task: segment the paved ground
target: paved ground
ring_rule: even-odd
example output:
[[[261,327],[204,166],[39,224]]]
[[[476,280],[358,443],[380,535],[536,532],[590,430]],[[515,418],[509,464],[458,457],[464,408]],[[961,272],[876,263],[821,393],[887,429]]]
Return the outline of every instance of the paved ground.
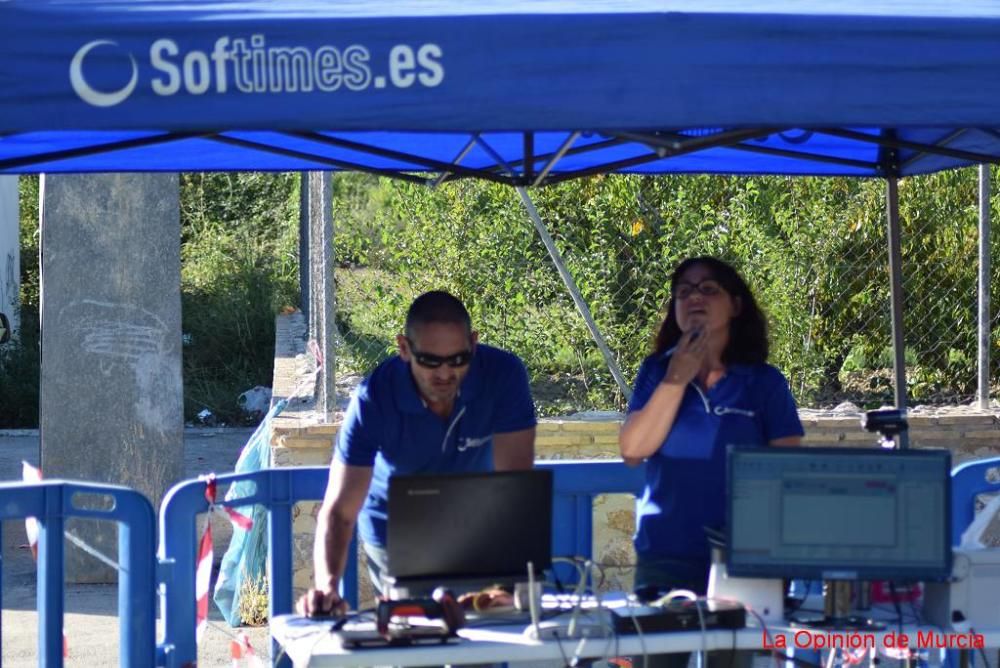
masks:
[[[25,543],[24,524],[19,522],[3,522],[2,558],[2,666],[14,668],[37,666],[36,570],[29,551],[19,546]],[[67,585],[65,597],[65,626],[70,655],[65,665],[91,668],[118,665],[117,585]],[[252,429],[187,429],[185,433],[185,460],[187,477],[192,478],[204,473],[231,471],[243,446],[252,433]],[[0,432],[0,480],[21,480],[21,460],[37,465],[39,460],[39,441],[37,432]],[[232,631],[213,608],[212,623],[200,648],[199,664],[205,666],[230,666],[229,636]],[[258,652],[265,651],[267,628],[245,629]],[[215,535],[217,562],[228,543],[228,530],[224,535]],[[213,534],[222,534],[223,523],[213,523]]]

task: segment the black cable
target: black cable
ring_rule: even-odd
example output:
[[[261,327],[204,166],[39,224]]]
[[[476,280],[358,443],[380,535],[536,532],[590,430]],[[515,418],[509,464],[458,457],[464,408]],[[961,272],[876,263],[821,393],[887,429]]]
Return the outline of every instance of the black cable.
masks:
[[[991,668],[988,658],[983,647],[978,647],[979,651],[982,657],[985,667],[986,668]]]
[[[649,652],[646,646],[643,631],[636,616],[632,605],[632,601],[628,600],[627,605],[627,609],[638,639],[640,644],[640,650],[643,661],[643,668],[648,668],[649,660]]]
[[[897,623],[899,636],[903,637],[903,615],[902,610],[894,581],[889,581],[890,596],[897,614]],[[905,661],[908,663],[909,659],[913,657],[914,653],[912,649],[907,648],[907,652]]]
[[[919,625],[923,624],[924,622],[922,615],[916,605],[913,597],[911,597],[909,601],[911,612],[913,614],[916,624]]]
[[[699,651],[701,659],[700,664],[703,668],[707,668],[709,660],[707,645],[707,628],[705,620],[705,608],[707,608],[707,599],[696,597],[693,602],[696,610],[698,614],[699,624],[701,631],[701,647]]]
[[[553,637],[556,641],[562,660],[563,664],[565,668],[570,668],[569,660],[567,658],[562,646],[562,638],[556,632]]]
[[[565,594],[566,592],[562,583],[557,574],[557,570],[553,567],[551,570],[551,574],[554,585],[558,594]]]

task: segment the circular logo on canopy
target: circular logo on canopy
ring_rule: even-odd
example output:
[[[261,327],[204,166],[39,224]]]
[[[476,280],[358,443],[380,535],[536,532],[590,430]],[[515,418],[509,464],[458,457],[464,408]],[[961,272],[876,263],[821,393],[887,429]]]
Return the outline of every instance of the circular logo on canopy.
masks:
[[[81,99],[91,105],[99,107],[109,107],[117,105],[129,97],[137,85],[138,77],[138,70],[136,62],[132,55],[128,54],[131,70],[131,76],[125,86],[115,91],[105,92],[98,91],[89,84],[83,74],[84,60],[93,49],[103,45],[117,46],[117,43],[109,40],[95,40],[81,47],[73,57],[70,68],[70,79],[73,89]]]

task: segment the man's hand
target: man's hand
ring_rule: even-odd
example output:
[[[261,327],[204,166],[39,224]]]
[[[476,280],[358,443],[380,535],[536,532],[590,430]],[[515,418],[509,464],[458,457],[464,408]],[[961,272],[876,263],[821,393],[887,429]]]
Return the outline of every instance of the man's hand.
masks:
[[[299,614],[308,617],[322,617],[326,616],[343,617],[347,612],[347,603],[340,596],[336,589],[318,589],[312,588],[299,598],[296,609]]]

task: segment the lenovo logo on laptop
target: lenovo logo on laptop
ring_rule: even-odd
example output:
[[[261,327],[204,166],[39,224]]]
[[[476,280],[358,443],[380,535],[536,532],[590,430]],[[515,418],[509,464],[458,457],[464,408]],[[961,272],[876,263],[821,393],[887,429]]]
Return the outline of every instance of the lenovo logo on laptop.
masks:
[[[441,493],[441,489],[435,488],[433,489],[408,489],[405,493],[409,496],[419,496],[438,495]]]

